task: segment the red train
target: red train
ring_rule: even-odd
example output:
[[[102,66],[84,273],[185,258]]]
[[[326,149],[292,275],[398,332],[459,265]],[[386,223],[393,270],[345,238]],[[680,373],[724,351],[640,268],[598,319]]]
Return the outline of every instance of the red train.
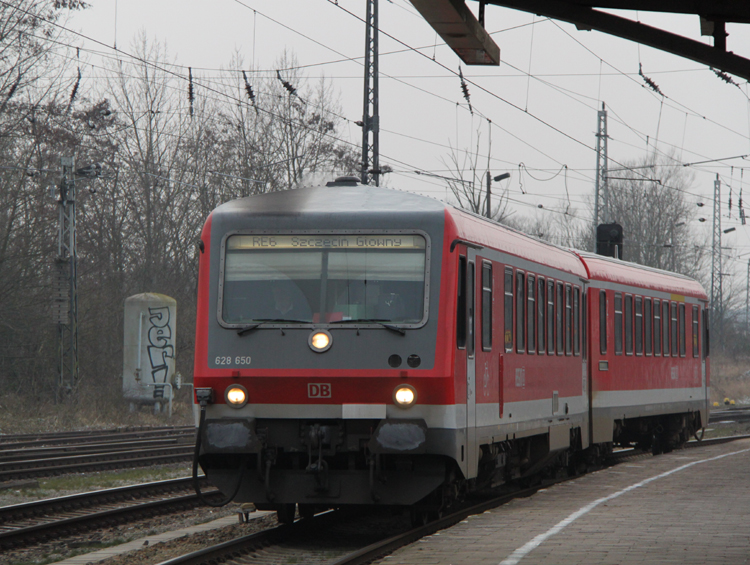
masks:
[[[196,412],[200,409],[197,460],[213,483],[234,499],[277,511],[281,520],[290,521],[297,504],[301,514],[349,504],[410,505],[419,517],[439,510],[468,492],[533,474],[544,468],[577,464],[624,444],[650,448],[656,453],[676,448],[706,424],[708,415],[708,348],[707,295],[698,282],[687,277],[552,245],[434,200],[411,193],[360,185],[347,178],[326,186],[249,197],[222,205],[210,215],[202,232],[195,359]]]

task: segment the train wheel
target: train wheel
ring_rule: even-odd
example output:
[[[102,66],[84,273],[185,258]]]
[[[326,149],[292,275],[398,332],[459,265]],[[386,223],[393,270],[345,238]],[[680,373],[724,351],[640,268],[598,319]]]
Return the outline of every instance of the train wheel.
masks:
[[[285,525],[294,523],[296,505],[293,503],[288,503],[286,504],[281,504],[277,510],[277,518],[278,522]]]
[[[664,448],[662,440],[658,436],[654,435],[652,439],[651,447],[652,455],[658,455],[664,453]]]
[[[422,510],[412,509],[410,512],[411,524],[413,528],[421,527],[429,523],[430,519],[430,514],[427,510]]]

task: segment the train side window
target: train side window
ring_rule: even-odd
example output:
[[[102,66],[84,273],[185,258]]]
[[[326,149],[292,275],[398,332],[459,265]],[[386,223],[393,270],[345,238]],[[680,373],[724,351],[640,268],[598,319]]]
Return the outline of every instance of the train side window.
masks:
[[[642,297],[635,297],[635,351],[636,355],[642,355],[643,351],[643,322],[642,301]]]
[[[661,301],[657,299],[654,299],[654,355],[661,355],[662,334],[661,313]]]
[[[546,283],[544,277],[538,277],[537,286],[538,290],[537,295],[537,304],[538,314],[537,327],[538,339],[537,346],[539,354],[544,354],[546,347],[545,341],[546,335],[545,320],[546,304],[545,295]]]
[[[652,298],[646,298],[644,305],[644,328],[645,350],[645,354],[649,357],[652,353],[652,330],[653,326],[652,305]]]
[[[524,353],[525,345],[524,341],[525,333],[526,318],[525,311],[525,288],[524,273],[520,271],[516,271],[516,351],[520,353]]]
[[[600,290],[599,297],[599,325],[600,353],[604,356],[607,352],[607,299],[605,290]]]
[[[490,351],[492,347],[492,330],[493,326],[492,321],[493,293],[492,263],[483,260],[482,267],[482,347],[483,351]]]
[[[671,325],[670,329],[671,333],[671,353],[673,357],[678,356],[678,324],[677,307],[677,303],[673,302],[671,304]]]
[[[564,354],[564,339],[565,335],[564,326],[564,296],[563,283],[558,282],[556,288],[556,298],[555,302],[556,314],[556,330],[557,345],[556,350],[558,355]]]
[[[622,333],[623,329],[622,296],[621,293],[615,293],[614,306],[614,328],[615,350],[615,355],[622,355],[623,351],[623,337]]]
[[[686,309],[684,303],[679,303],[679,318],[680,356],[685,358],[686,354]]]
[[[553,280],[547,280],[547,313],[545,322],[547,327],[547,352],[550,354],[555,354],[555,349],[554,330],[555,324],[554,296],[554,286],[555,284]]]
[[[456,331],[456,344],[459,349],[464,349],[466,346],[466,316],[467,312],[466,301],[466,256],[459,256],[457,300]]]
[[[513,337],[513,308],[514,304],[513,295],[513,276],[512,269],[506,267],[504,275],[504,348],[506,352],[512,351]]]
[[[697,305],[693,305],[692,310],[692,349],[693,357],[699,357],[699,308]]]
[[[704,308],[702,312],[703,312],[703,341],[702,354],[704,361],[710,354],[710,332],[709,321],[710,317],[708,308]]]
[[[669,302],[665,299],[662,303],[662,324],[663,334],[662,338],[663,348],[663,355],[668,356],[670,352],[670,344],[669,333],[670,325]]]
[[[626,355],[633,355],[633,295],[625,295],[625,309],[624,313],[625,329],[625,351]]]
[[[475,263],[469,260],[468,266],[466,292],[467,308],[467,354],[471,359],[474,355],[475,349],[475,290],[476,286],[475,281]]]
[[[572,339],[573,327],[572,318],[572,288],[570,284],[566,284],[565,287],[565,355],[572,355]]]
[[[581,339],[580,341],[581,333],[581,289],[576,286],[573,290],[573,355],[581,355]]]
[[[535,316],[536,310],[535,298],[536,290],[536,282],[535,275],[531,274],[527,274],[527,322],[528,326],[527,331],[527,351],[530,353],[535,353],[536,345],[536,331],[535,327],[536,315]]]

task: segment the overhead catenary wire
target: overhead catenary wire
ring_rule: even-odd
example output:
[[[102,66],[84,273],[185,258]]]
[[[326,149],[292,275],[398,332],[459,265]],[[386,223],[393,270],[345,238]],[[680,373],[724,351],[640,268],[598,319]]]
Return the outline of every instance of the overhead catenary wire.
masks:
[[[237,3],[239,3],[246,6],[246,5],[240,2]],[[273,21],[277,23],[279,23],[275,20],[271,20]],[[292,30],[296,33],[299,33],[295,30]],[[254,10],[254,14],[258,12]],[[286,29],[292,29],[287,27],[289,26],[284,26],[288,28]],[[304,36],[304,34],[303,33],[303,36],[306,37],[308,36]]]

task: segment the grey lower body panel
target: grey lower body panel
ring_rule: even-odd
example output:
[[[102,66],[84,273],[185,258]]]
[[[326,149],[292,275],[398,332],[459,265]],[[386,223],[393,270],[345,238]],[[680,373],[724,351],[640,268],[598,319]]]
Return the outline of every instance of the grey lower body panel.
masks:
[[[594,407],[592,411],[593,433],[592,443],[605,443],[613,441],[614,421],[619,420],[631,420],[670,415],[700,413],[702,425],[706,426],[708,416],[705,399],[700,399],[668,403],[657,403],[641,405],[606,407]]]

